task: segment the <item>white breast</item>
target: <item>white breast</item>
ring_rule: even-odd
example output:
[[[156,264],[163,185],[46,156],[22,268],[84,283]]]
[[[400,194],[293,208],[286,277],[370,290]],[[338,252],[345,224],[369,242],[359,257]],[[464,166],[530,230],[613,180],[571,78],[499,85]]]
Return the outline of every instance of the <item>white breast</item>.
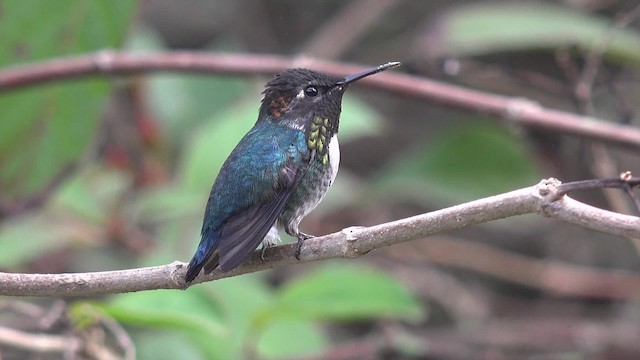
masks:
[[[338,138],[337,134],[334,134],[330,140],[329,145],[329,158],[331,169],[332,174],[331,179],[331,183],[333,183],[338,171],[340,159],[340,152]]]

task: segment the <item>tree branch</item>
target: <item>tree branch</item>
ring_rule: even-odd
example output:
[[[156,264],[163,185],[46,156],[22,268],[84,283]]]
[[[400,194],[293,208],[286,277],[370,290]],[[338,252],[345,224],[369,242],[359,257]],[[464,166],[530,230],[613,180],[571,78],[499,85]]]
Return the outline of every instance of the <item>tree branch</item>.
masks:
[[[7,68],[0,72],[0,92],[52,81],[66,80],[86,76],[100,75],[104,76],[165,71],[245,75],[258,74],[271,75],[289,67],[306,67],[337,75],[344,75],[361,70],[361,66],[303,58],[291,59],[283,57],[266,55],[205,53],[191,52],[171,52],[151,54],[130,54],[111,51],[103,51],[95,54],[57,59],[38,63]],[[499,117],[524,126],[603,141],[640,150],[640,129],[603,120],[545,108],[529,100],[492,94],[447,84],[419,77],[396,73],[381,73],[376,76],[363,79],[360,83],[394,93],[461,109],[473,111]]]
[[[295,244],[283,245],[268,249],[264,262],[257,251],[245,264],[230,272],[224,273],[216,271],[196,279],[194,283],[202,282],[275,268],[300,262],[307,262],[331,258],[354,258],[380,247],[422,238],[437,233],[518,215],[536,213],[547,217],[559,219],[591,229],[625,237],[640,237],[640,217],[619,214],[596,208],[574,200],[560,193],[560,182],[554,179],[542,180],[538,185],[416,216],[370,227],[353,227],[328,235],[307,240],[303,245],[300,261],[294,258]],[[38,274],[0,273],[0,295],[13,296],[88,296],[158,289],[186,289],[184,279],[186,264],[178,261],[161,266],[124,270],[86,273]]]

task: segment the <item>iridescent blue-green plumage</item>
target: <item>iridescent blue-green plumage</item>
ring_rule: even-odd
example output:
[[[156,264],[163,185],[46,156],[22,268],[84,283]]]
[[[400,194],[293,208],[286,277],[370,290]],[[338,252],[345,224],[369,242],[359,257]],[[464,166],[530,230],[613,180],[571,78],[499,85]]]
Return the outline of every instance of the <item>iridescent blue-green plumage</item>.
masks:
[[[200,264],[208,272],[212,270],[220,263],[223,272],[232,269],[241,261],[236,255],[255,250],[280,214],[292,192],[296,173],[309,153],[303,131],[283,127],[270,121],[265,121],[257,124],[240,142],[223,165],[213,187],[206,207],[202,230],[202,238],[201,243],[190,264],[190,269],[194,269]],[[234,237],[225,243],[220,244],[224,224],[226,226],[225,235]],[[240,219],[235,219],[240,225],[232,228],[234,216]],[[215,250],[220,250],[221,255],[213,256]],[[252,217],[245,221],[244,217]]]
[[[265,247],[279,240],[277,230],[282,229],[298,239],[297,258],[303,241],[310,236],[299,231],[298,224],[321,201],[337,174],[339,161],[338,133],[342,96],[348,84],[366,76],[397,66],[400,63],[389,63],[345,78],[337,78],[305,69],[289,69],[278,75],[267,84],[256,124],[242,139],[222,166],[213,186],[206,206],[199,246],[188,267],[185,279],[188,284],[204,269],[207,274],[217,268],[223,271],[229,271],[241,264],[262,242]]]

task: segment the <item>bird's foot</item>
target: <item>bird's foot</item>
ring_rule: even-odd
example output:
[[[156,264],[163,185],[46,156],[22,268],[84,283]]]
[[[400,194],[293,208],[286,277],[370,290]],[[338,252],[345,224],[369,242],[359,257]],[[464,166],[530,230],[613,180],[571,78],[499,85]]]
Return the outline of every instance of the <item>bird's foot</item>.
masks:
[[[302,243],[306,240],[315,236],[307,234],[300,232],[299,231],[296,237],[297,237],[297,242],[295,252],[295,259],[300,260],[301,251],[302,247]]]
[[[265,261],[265,256],[267,248],[271,247],[272,245],[269,244],[269,245],[263,243],[262,246],[261,253],[260,255],[262,260]]]

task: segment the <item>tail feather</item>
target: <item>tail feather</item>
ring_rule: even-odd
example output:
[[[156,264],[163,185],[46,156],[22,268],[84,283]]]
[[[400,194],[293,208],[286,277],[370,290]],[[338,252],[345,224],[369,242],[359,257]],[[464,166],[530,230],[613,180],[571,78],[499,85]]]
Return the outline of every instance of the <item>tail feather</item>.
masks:
[[[196,252],[188,265],[187,271],[185,276],[185,280],[187,284],[191,283],[199,274],[202,268],[204,267],[205,273],[209,273],[215,269],[218,265],[219,255],[217,251],[218,240],[218,236],[214,236],[210,233],[204,232],[200,243]]]
[[[194,256],[191,260],[188,266],[187,271],[185,276],[185,280],[187,284],[191,283],[197,276],[200,272],[203,266],[202,262],[198,261],[198,259]]]

